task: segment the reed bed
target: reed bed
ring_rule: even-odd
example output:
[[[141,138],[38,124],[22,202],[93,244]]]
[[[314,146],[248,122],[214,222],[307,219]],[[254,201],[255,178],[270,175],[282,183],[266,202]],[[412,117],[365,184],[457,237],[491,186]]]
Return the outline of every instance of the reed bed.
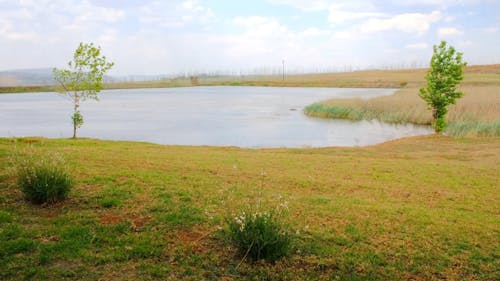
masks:
[[[423,125],[430,125],[432,121],[431,113],[424,102],[418,95],[418,88],[406,88],[400,90],[394,95],[365,100],[359,99],[334,99],[325,101],[308,106],[304,111],[310,116],[326,118],[337,118],[354,120],[369,119],[376,119],[391,123],[411,123]],[[482,86],[466,85],[460,89],[466,93],[464,97],[458,100],[456,105],[450,106],[447,118],[448,126],[444,133],[455,137],[474,136],[500,136],[500,87],[493,85]]]

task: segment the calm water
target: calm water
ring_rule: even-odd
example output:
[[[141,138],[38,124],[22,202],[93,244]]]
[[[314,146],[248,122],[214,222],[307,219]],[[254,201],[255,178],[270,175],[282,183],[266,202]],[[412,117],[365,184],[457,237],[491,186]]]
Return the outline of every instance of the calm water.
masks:
[[[354,122],[342,120],[326,120],[307,117],[302,112],[303,108],[311,103],[330,98],[347,98],[352,97],[369,98],[377,96],[393,94],[394,90],[388,89],[287,88],[253,87],[192,87],[186,88],[117,90],[103,91],[100,95],[100,102],[86,101],[80,106],[85,122],[78,132],[78,136],[103,139],[144,141],[162,144],[234,146],[245,147],[312,147],[335,146],[362,146],[374,144],[401,137],[433,133],[429,128],[410,125],[391,125],[373,121]],[[37,93],[33,94],[14,94],[0,95],[0,137],[24,136],[69,137],[73,134],[70,118],[73,103],[60,95],[53,93]]]

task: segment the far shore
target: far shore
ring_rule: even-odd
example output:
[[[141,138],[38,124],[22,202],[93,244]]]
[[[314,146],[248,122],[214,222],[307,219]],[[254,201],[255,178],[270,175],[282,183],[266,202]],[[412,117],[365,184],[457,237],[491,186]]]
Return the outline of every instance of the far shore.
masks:
[[[347,72],[316,74],[287,75],[284,80],[281,75],[265,76],[225,76],[203,77],[187,77],[149,81],[120,82],[106,83],[104,89],[123,89],[156,88],[188,87],[197,86],[257,86],[280,87],[326,87],[349,88],[414,88],[419,87],[425,84],[424,77],[427,69],[406,69],[404,70],[374,70]],[[500,64],[486,65],[468,66],[466,69],[465,78],[462,84],[471,86],[492,85],[500,86]],[[57,92],[57,86],[53,85],[41,85],[37,86],[0,86],[0,93]]]

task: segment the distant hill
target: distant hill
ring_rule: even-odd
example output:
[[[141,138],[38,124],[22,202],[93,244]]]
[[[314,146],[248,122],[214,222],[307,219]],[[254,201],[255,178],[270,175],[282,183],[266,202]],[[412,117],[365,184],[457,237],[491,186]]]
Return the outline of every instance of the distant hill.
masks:
[[[53,85],[57,83],[53,78],[52,68],[38,68],[36,69],[24,69],[12,70],[0,71],[0,87],[27,86],[34,86]],[[118,77],[106,76],[104,78],[104,82],[112,82],[123,81],[124,79]]]
[[[26,69],[14,70],[0,71],[0,86],[23,86],[46,85],[50,85],[55,84],[52,73],[52,68],[40,68],[38,69]]]

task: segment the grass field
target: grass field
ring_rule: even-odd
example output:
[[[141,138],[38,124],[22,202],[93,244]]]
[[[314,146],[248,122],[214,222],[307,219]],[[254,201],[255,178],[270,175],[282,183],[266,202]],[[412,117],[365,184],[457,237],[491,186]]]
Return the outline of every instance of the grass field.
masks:
[[[53,140],[36,138],[0,139],[0,280],[61,280],[65,279],[110,280],[498,280],[500,276],[500,138],[466,138],[458,140],[446,137],[426,136],[393,141],[377,146],[361,148],[283,149],[252,150],[226,147],[187,147],[91,140]],[[219,229],[225,227],[225,219],[245,207],[259,202],[264,206],[275,206],[279,200],[289,201],[288,222],[298,233],[294,240],[294,254],[274,264],[244,262],[238,267],[242,257],[225,240]],[[53,206],[37,206],[27,203],[16,188],[9,156],[14,154],[28,154],[56,153],[63,156],[77,183],[68,200]]]

